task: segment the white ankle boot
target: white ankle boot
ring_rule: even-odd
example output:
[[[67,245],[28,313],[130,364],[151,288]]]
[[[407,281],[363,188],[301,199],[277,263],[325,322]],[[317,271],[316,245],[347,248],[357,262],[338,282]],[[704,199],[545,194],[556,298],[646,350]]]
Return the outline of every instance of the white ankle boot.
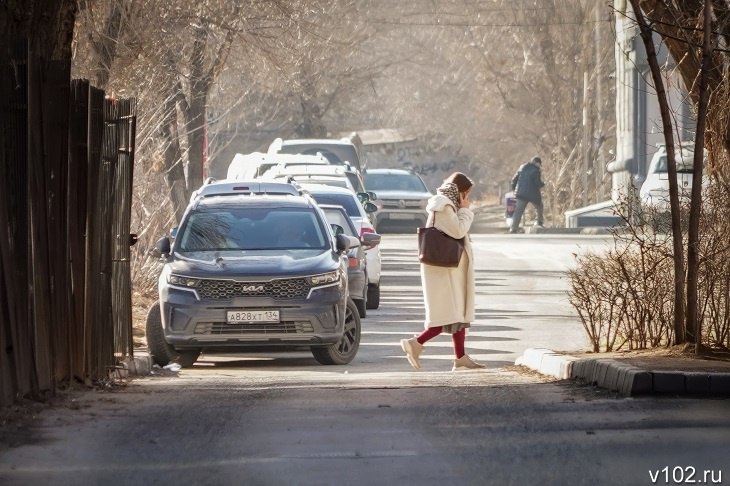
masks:
[[[465,354],[465,355],[460,358],[454,360],[453,365],[452,371],[467,369],[476,369],[485,368],[486,365],[478,363],[472,360],[469,356]]]
[[[423,350],[424,346],[417,341],[416,337],[409,339],[404,339],[400,340],[401,347],[406,354],[408,361],[413,368],[420,369],[421,367],[419,359],[420,354]]]

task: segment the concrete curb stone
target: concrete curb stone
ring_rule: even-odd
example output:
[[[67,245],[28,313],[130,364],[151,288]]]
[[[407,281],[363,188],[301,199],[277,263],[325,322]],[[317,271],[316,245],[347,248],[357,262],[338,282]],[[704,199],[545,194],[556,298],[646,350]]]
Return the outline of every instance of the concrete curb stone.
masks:
[[[602,358],[580,358],[555,352],[544,348],[527,348],[515,362],[516,365],[527,367],[540,373],[560,379],[570,379],[583,381],[618,393],[624,396],[658,395],[730,396],[730,373],[712,372],[659,371],[647,370],[614,359]]]
[[[122,361],[116,372],[119,378],[126,378],[130,376],[137,376],[150,375],[152,368],[152,360],[149,354],[141,352],[135,351],[133,358],[128,358]]]

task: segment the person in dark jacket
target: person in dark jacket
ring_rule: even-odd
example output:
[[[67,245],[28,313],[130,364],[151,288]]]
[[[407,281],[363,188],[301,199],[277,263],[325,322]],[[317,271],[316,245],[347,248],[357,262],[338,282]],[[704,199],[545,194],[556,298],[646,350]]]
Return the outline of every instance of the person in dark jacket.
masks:
[[[537,212],[537,227],[543,227],[544,219],[541,189],[544,185],[541,176],[541,157],[535,156],[528,162],[521,165],[513,177],[511,183],[511,187],[515,194],[517,200],[515,209],[512,218],[512,223],[510,229],[510,233],[516,233],[521,232],[520,225],[524,212],[528,203],[531,203],[535,208]]]

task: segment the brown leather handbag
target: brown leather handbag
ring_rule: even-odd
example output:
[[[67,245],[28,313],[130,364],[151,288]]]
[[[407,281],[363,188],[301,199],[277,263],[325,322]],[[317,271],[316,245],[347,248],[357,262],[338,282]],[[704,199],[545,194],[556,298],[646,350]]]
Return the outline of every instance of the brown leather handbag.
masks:
[[[443,267],[458,267],[460,259],[464,249],[464,243],[463,238],[459,239],[454,238],[439,230],[433,226],[434,213],[428,215],[431,224],[417,229],[419,253],[419,261],[425,264]]]

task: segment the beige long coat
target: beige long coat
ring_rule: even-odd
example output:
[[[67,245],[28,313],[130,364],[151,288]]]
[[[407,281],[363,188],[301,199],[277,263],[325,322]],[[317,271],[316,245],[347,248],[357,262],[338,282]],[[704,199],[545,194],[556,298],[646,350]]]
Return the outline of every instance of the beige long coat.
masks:
[[[435,195],[429,201],[426,209],[433,214],[434,226],[445,233],[455,238],[464,238],[465,248],[458,267],[452,268],[421,264],[420,268],[425,306],[425,328],[441,326],[458,323],[471,323],[474,319],[475,282],[472,246],[468,234],[474,217],[473,212],[467,208],[457,209],[450,199],[442,195]]]

